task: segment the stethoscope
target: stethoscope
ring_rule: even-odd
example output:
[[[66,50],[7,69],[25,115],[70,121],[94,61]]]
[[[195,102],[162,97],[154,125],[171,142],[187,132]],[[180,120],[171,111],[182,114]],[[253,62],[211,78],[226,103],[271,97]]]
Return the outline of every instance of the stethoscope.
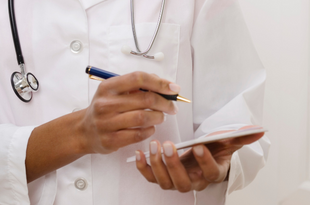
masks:
[[[18,64],[21,70],[21,72],[16,72],[12,73],[11,78],[11,84],[14,91],[17,96],[21,101],[26,102],[30,102],[32,98],[34,92],[38,91],[39,87],[39,83],[36,77],[31,73],[30,72],[26,73],[25,70],[25,65],[23,57],[19,39],[16,22],[15,18],[14,7],[14,0],[8,0],[8,6],[12,35],[14,43]]]
[[[156,28],[150,43],[146,51],[142,52],[141,51],[139,47],[139,46],[136,33],[134,15],[134,0],[131,0],[130,2],[131,14],[131,23],[132,31],[136,49],[138,50],[136,51],[132,51],[130,47],[126,45],[121,48],[121,51],[125,54],[130,54],[138,56],[142,56],[149,59],[153,59],[157,61],[162,61],[164,58],[164,54],[161,52],[156,53],[154,56],[147,55],[148,53],[151,49],[154,43],[158,33],[161,23],[163,15],[165,4],[165,0],[162,0],[161,8],[157,24]]]
[[[16,72],[12,73],[11,78],[11,84],[14,91],[18,98],[24,102],[30,102],[33,96],[33,92],[38,91],[39,87],[39,83],[36,77],[30,72],[26,73],[25,70],[25,65],[20,44],[16,22],[15,18],[14,5],[14,0],[8,0],[8,5],[10,20],[12,35],[14,43],[18,64],[20,66],[21,72]],[[133,36],[135,44],[137,51],[132,51],[129,46],[123,46],[121,51],[126,54],[132,54],[138,56],[142,56],[148,59],[153,59],[157,61],[162,61],[164,58],[164,54],[161,52],[156,53],[155,56],[147,55],[151,49],[153,45],[158,34],[162,19],[165,5],[165,0],[162,0],[161,8],[158,20],[154,34],[148,47],[146,51],[141,52],[138,42],[136,33],[134,15],[134,0],[130,0],[131,16],[131,23]]]

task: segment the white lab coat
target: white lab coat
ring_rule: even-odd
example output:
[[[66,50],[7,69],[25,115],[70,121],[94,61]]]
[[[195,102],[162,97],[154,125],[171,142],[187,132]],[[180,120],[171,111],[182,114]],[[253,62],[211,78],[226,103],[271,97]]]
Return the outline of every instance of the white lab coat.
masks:
[[[40,82],[40,91],[34,94],[33,99],[30,103],[23,103],[15,95],[11,87],[10,80],[11,73],[18,70],[9,22],[6,0],[1,0],[0,13],[0,99],[0,204],[16,204],[65,205],[72,204],[83,205],[87,204],[102,205],[149,205],[194,204],[224,205],[226,195],[249,184],[264,165],[268,153],[269,141],[265,138],[243,148],[233,154],[228,182],[212,184],[200,192],[180,193],[176,191],[163,191],[158,185],[148,183],[137,171],[134,163],[126,163],[126,158],[132,156],[137,148],[147,152],[150,140],[157,139],[162,142],[169,140],[176,143],[198,137],[217,130],[236,129],[244,125],[262,123],[262,109],[265,75],[265,71],[252,44],[237,1],[233,0],[168,0],[160,31],[150,54],[162,51],[165,55],[164,61],[157,62],[139,57],[123,55],[120,50],[123,45],[134,46],[131,30],[129,0],[49,0],[15,1],[17,23],[27,71],[35,74]],[[28,138],[35,127],[58,117],[88,106],[99,83],[88,79],[84,71],[88,64],[121,74],[139,70],[155,74],[181,85],[181,95],[192,99],[192,104],[178,103],[179,113],[175,116],[168,116],[167,121],[156,127],[156,133],[151,138],[108,155],[88,155],[27,185],[24,162]],[[137,33],[140,46],[142,50],[146,49],[154,31],[162,0],[135,0],[135,12]],[[71,51],[70,44],[75,40],[81,41],[82,47],[77,54]],[[82,191],[77,189],[74,184],[75,180],[82,178],[88,186]]]

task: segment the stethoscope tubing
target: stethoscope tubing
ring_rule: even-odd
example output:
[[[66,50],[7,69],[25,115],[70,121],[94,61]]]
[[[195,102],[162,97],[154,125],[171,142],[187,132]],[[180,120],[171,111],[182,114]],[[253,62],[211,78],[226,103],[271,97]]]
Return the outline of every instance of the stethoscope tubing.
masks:
[[[14,0],[8,0],[8,7],[10,19],[11,29],[13,39],[15,48],[16,55],[18,63],[18,65],[23,64],[24,64],[24,61],[20,44],[19,38],[16,21],[15,18],[14,4]]]
[[[39,82],[35,76],[31,73],[26,73],[25,70],[25,65],[19,38],[17,26],[16,22],[14,4],[14,0],[8,0],[8,9],[11,28],[12,36],[13,40],[18,64],[21,70],[21,72],[16,72],[12,73],[11,78],[11,84],[15,94],[21,101],[26,102],[26,103],[31,101],[33,96],[33,92],[34,92],[38,91],[39,87]]]
[[[164,11],[165,7],[165,0],[162,0],[161,8],[160,10],[158,19],[155,31],[153,35],[150,43],[146,51],[142,52],[141,52],[137,38],[135,26],[134,9],[134,0],[130,0],[131,16],[131,24],[133,36],[136,48],[138,52],[132,51],[131,53],[134,55],[138,55],[140,56],[145,55],[150,51],[155,41],[160,28]],[[148,56],[144,56],[146,57]]]

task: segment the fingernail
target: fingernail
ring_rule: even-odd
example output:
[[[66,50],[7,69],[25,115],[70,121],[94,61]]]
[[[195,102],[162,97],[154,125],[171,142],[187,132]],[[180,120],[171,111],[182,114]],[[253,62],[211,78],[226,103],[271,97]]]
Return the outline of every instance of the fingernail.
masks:
[[[174,113],[177,114],[179,110],[179,109],[176,102],[173,102],[174,106]]]
[[[167,157],[169,157],[173,156],[173,149],[172,145],[168,142],[167,142],[163,144],[164,152]]]
[[[157,155],[158,146],[156,141],[151,141],[150,146],[151,150],[151,154],[155,155],[156,153]]]
[[[176,93],[179,93],[180,91],[180,86],[176,84],[172,83],[170,83],[169,86],[170,90]]]
[[[139,151],[135,151],[136,157],[136,161],[140,161],[141,160],[141,156]]]
[[[197,145],[199,146],[196,146],[193,148],[196,155],[200,156],[201,157],[202,157],[204,153],[203,146],[201,145]]]
[[[164,117],[164,123],[167,119],[167,116],[165,114]]]

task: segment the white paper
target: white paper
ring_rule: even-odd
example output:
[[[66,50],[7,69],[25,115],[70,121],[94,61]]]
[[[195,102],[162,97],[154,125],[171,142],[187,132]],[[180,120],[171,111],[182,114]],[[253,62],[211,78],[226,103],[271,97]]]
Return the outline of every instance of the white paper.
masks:
[[[206,144],[221,140],[227,139],[240,137],[248,135],[256,134],[258,133],[267,132],[268,130],[262,127],[255,127],[251,128],[240,130],[235,131],[227,133],[220,134],[196,139],[183,142],[176,144],[175,145],[175,146],[177,150],[186,148],[190,147],[194,145],[201,144]],[[127,162],[132,162],[136,160],[135,156],[131,156],[133,157],[127,158]],[[146,158],[149,158],[149,151],[145,152],[144,153]]]

